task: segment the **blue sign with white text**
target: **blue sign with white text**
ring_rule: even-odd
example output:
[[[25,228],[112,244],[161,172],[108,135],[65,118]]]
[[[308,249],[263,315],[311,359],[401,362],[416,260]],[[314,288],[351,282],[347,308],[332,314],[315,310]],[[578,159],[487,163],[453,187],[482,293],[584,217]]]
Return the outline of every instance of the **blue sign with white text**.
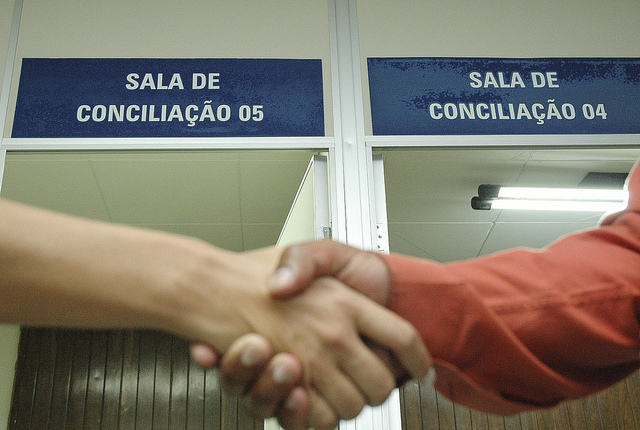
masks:
[[[560,58],[526,59],[470,58],[368,58],[368,65],[373,131],[374,135],[553,134],[640,134],[640,58]]]
[[[303,59],[73,59],[24,58],[22,66],[12,133],[14,138],[59,137],[221,137],[244,136],[324,136],[323,80],[321,60]]]

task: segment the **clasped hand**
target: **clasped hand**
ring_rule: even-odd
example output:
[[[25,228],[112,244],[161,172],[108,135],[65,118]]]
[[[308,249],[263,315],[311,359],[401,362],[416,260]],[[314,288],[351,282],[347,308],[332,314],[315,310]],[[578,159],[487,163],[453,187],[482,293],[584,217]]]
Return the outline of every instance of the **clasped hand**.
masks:
[[[276,416],[283,427],[290,429],[314,428],[318,430],[335,428],[339,419],[352,419],[365,405],[380,405],[396,386],[410,378],[423,378],[430,365],[430,358],[415,328],[380,304],[386,304],[389,280],[384,263],[370,253],[357,254],[350,248],[330,241],[289,248],[280,261],[280,269],[270,278],[271,290],[258,289],[260,300],[245,300],[240,315],[246,325],[239,338],[228,348],[216,348],[226,351],[220,363],[223,387],[232,394],[246,394],[250,401],[250,408],[254,415],[264,418]],[[195,360],[206,367],[216,364],[216,354],[204,343],[193,343],[192,354]],[[265,265],[273,270],[274,251],[264,250],[250,253],[251,258],[270,261]]]

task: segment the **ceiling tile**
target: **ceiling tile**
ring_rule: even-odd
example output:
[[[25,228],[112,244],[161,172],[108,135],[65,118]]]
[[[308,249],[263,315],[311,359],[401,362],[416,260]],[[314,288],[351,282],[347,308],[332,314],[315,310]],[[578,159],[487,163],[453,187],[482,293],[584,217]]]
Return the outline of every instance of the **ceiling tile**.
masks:
[[[420,151],[396,151],[390,152],[385,163],[385,180],[387,196],[389,222],[482,222],[493,221],[497,215],[493,212],[487,211],[480,212],[472,210],[470,204],[471,198],[476,195],[478,186],[483,183],[497,183],[516,180],[526,161],[527,153],[519,151],[453,151],[424,150]]]
[[[562,236],[589,228],[595,227],[596,223],[592,222],[587,222],[583,223],[497,223],[492,230],[481,250],[480,255],[486,255],[508,249],[519,247],[526,247],[538,249],[547,246]]]
[[[139,159],[133,155],[130,159],[110,160],[92,160],[98,180],[114,222],[133,223],[147,222],[156,223],[223,223],[238,222],[240,210],[239,202],[238,161],[234,160],[174,160],[169,155],[165,158],[153,160],[147,159]]]
[[[275,244],[307,165],[314,151],[305,150],[241,151],[117,151],[8,153],[6,163],[3,195],[35,205],[87,217],[198,237],[224,249],[239,251]],[[241,194],[245,205],[241,210]]]
[[[64,158],[56,157],[48,159],[41,157],[26,158],[17,154],[7,153],[2,188],[3,197],[43,208],[104,221],[109,221],[107,208],[101,194],[89,161],[80,157],[65,156]]]
[[[640,150],[631,148],[517,150],[488,149],[456,150],[422,149],[383,151],[391,250],[437,261],[450,261],[470,258],[520,246],[543,247],[563,235],[596,225],[603,214],[523,211],[475,211],[470,208],[470,199],[477,193],[477,186],[484,183],[518,185],[576,186],[589,171],[629,171],[640,154]],[[473,231],[463,235],[467,228]],[[489,228],[495,222],[495,228]]]
[[[283,223],[293,202],[311,157],[304,160],[275,160],[243,161],[241,165],[240,181],[241,189],[242,223]]]
[[[282,229],[284,220],[280,223],[248,224],[243,224],[243,245],[245,250],[261,248],[275,245]]]
[[[476,257],[491,227],[491,223],[389,223],[389,229],[390,249],[394,252],[434,260],[440,262],[447,262]]]

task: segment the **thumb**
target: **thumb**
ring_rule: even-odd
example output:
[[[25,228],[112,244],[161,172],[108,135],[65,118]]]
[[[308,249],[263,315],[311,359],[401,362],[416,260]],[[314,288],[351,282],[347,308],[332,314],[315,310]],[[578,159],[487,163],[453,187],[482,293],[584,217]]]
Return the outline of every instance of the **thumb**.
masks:
[[[308,274],[301,274],[298,266],[285,263],[282,261],[269,280],[268,285],[270,293],[273,298],[282,298],[292,296],[302,291],[309,284],[313,281],[313,277]]]
[[[268,282],[268,287],[272,297],[277,298],[288,297],[300,293],[318,277],[325,276],[337,276],[357,251],[341,243],[329,240],[317,242],[311,242],[289,246],[282,254],[277,268]]]

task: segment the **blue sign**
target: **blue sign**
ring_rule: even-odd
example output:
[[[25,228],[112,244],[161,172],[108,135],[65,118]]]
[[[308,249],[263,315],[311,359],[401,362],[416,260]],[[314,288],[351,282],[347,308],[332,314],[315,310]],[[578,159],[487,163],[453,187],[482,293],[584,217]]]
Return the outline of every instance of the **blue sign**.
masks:
[[[485,58],[368,58],[368,65],[373,131],[376,135],[578,134],[630,134],[640,133],[640,58],[592,58],[503,59]]]
[[[28,58],[23,60],[12,133],[12,137],[215,137],[245,136],[324,136],[323,80],[321,60],[291,59],[60,59]]]

